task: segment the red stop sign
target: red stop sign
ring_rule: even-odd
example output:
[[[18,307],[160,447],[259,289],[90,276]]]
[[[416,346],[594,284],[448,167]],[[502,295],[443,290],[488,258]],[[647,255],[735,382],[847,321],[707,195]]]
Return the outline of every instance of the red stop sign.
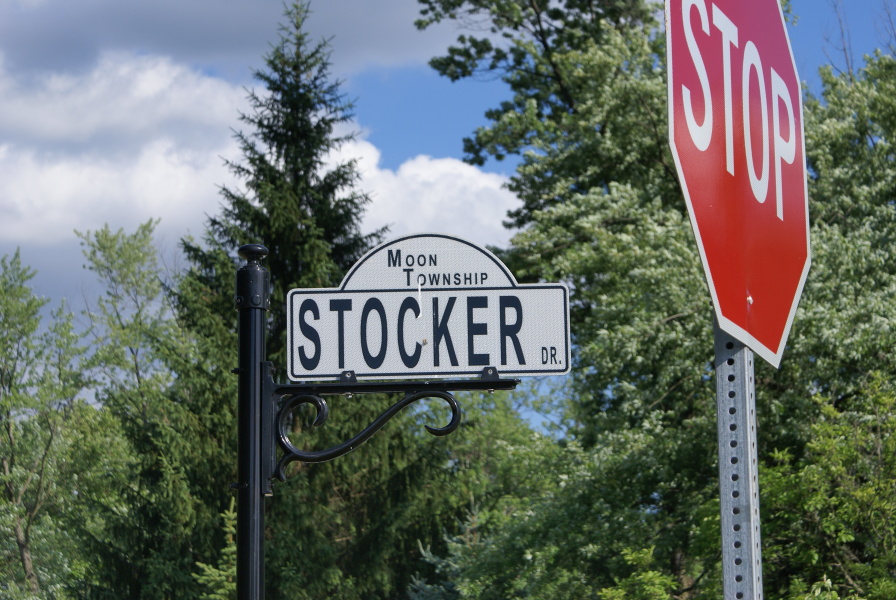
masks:
[[[666,20],[670,142],[713,300],[720,327],[778,367],[810,264],[808,203],[801,91],[779,0],[666,0]]]

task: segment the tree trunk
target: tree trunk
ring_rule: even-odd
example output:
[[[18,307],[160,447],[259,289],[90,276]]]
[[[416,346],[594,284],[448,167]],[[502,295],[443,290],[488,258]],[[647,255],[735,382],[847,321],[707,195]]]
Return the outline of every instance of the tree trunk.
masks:
[[[23,528],[20,520],[17,520],[14,528],[16,540],[19,550],[21,561],[29,591],[34,594],[39,593],[39,584],[37,575],[34,569],[30,545],[30,541]]]

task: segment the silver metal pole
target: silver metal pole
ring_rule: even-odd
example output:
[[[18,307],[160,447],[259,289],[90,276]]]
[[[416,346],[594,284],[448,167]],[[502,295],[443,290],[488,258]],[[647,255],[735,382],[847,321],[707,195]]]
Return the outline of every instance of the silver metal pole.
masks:
[[[715,324],[715,362],[717,393],[718,448],[721,503],[721,524],[724,600],[763,600],[761,539],[758,484],[754,367],[752,351],[723,331]]]

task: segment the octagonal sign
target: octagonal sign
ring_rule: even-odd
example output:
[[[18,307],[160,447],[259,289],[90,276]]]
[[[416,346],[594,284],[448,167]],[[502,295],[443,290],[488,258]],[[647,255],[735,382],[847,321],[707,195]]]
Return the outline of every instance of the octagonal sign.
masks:
[[[808,202],[801,90],[779,0],[666,0],[669,138],[720,327],[778,367],[810,265]]]

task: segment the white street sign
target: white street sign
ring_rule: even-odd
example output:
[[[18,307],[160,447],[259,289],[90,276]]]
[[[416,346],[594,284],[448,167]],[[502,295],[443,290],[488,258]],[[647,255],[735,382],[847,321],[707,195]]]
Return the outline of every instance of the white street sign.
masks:
[[[386,379],[433,377],[479,376],[485,368],[494,368],[501,376],[548,375],[564,374],[570,370],[570,349],[568,289],[562,284],[521,285],[493,253],[459,238],[438,234],[422,234],[403,237],[378,246],[357,262],[337,289],[294,289],[288,293],[289,378],[295,381],[336,379],[349,370],[359,378]]]

